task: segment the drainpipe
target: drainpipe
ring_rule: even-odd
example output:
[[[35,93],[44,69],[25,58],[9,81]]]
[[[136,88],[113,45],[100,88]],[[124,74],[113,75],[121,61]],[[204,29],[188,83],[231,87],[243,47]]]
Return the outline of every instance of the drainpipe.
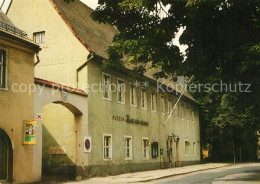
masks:
[[[40,63],[40,59],[38,53],[36,53],[37,62],[33,64],[35,65],[33,66],[35,66]]]
[[[90,58],[89,56],[86,62],[85,62],[80,66],[76,69],[76,75],[77,87],[78,89],[78,74],[86,65],[94,56],[94,55],[91,51],[90,56]]]

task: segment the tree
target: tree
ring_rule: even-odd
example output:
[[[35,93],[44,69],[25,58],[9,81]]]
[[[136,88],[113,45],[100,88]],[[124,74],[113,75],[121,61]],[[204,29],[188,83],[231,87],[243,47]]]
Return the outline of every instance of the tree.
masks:
[[[119,32],[115,35],[113,43],[108,49],[109,58],[105,60],[106,66],[121,66],[127,63],[134,65],[137,72],[143,73],[148,67],[153,68],[160,68],[154,77],[194,76],[193,84],[208,84],[213,85],[220,82],[234,86],[243,85],[243,92],[239,91],[229,90],[214,92],[214,90],[190,92],[201,104],[202,140],[205,140],[205,144],[209,142],[213,144],[215,143],[232,141],[234,146],[233,151],[250,137],[255,140],[255,132],[259,127],[259,109],[260,100],[259,96],[260,70],[260,0],[153,0],[99,0],[99,5],[93,14],[93,18],[100,22],[110,24],[116,27]],[[184,31],[180,38],[180,43],[188,45],[185,56],[180,52],[179,48],[172,43],[176,33],[180,27],[184,27]],[[246,84],[250,84],[249,93],[245,92]],[[123,57],[127,59],[122,63]]]

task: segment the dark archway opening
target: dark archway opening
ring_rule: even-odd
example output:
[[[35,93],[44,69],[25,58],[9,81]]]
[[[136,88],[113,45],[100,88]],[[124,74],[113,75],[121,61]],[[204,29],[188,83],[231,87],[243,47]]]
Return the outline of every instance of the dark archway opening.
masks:
[[[0,128],[0,167],[0,181],[5,181],[12,182],[13,178],[13,150],[12,143],[8,135],[5,131]]]

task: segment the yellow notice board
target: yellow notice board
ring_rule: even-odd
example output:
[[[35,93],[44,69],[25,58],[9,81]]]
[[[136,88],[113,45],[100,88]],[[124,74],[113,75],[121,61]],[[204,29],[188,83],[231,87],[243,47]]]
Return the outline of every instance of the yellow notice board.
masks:
[[[23,144],[36,144],[36,137],[37,133],[36,129],[37,125],[37,121],[24,121],[24,133]]]

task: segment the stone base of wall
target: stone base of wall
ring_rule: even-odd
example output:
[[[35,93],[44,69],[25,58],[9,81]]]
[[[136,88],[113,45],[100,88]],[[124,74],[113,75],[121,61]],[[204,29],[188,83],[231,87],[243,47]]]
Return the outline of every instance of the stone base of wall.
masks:
[[[83,167],[71,166],[44,166],[43,169],[43,174],[44,176],[48,176],[65,177],[69,179],[75,179],[76,175],[81,176],[83,175],[83,179],[89,178],[95,176],[100,176],[115,175],[134,172],[146,171],[151,170],[164,169],[172,167],[171,165],[174,165],[167,162],[151,162],[149,163],[132,163],[124,164],[102,165],[97,165],[85,166],[83,171]],[[198,164],[200,163],[200,159],[195,161],[182,161],[180,166],[184,166]]]
[[[200,160],[195,160],[197,161],[183,161],[181,162],[181,166],[186,166],[191,165],[200,164]]]
[[[151,170],[164,169],[172,167],[170,166],[172,165],[168,162],[160,162],[162,163],[155,162],[151,162],[149,163],[134,163],[124,164],[104,165],[92,165],[84,168],[84,174],[83,178],[87,178],[95,176],[99,176],[114,175],[127,173],[144,171]],[[192,165],[201,163],[200,162],[200,160],[196,160],[198,161],[185,161],[181,162],[181,166]]]
[[[76,177],[76,166],[43,166],[42,171],[43,176],[47,176],[62,177],[69,179],[75,179]]]

